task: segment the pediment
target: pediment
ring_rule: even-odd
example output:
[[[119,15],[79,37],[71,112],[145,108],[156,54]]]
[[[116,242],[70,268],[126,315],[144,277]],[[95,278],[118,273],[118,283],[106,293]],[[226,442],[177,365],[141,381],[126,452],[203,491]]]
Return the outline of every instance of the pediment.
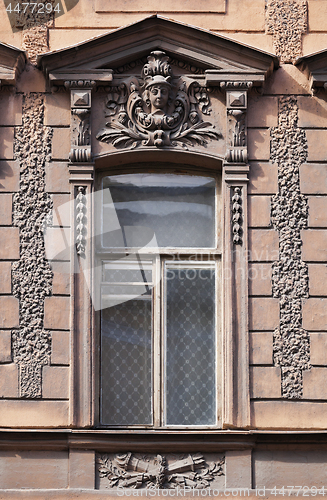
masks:
[[[170,58],[175,67],[184,73],[199,73],[205,75],[208,85],[216,85],[225,80],[251,81],[255,84],[260,84],[273,69],[278,66],[278,60],[274,55],[246,46],[222,36],[208,31],[193,27],[155,15],[146,18],[138,22],[84,42],[75,46],[45,54],[38,57],[38,67],[43,70],[50,81],[58,83],[82,77],[97,81],[111,81],[115,73],[137,73],[138,66],[141,68],[150,52],[156,50],[164,51]]]
[[[304,70],[308,72],[311,79],[311,85],[312,89],[318,89],[324,87],[326,88],[327,80],[327,48],[325,50],[299,58],[296,62],[296,65],[300,66]]]
[[[26,57],[24,52],[12,46],[0,42],[0,85],[11,85],[15,84],[16,79],[23,69],[26,61]]]

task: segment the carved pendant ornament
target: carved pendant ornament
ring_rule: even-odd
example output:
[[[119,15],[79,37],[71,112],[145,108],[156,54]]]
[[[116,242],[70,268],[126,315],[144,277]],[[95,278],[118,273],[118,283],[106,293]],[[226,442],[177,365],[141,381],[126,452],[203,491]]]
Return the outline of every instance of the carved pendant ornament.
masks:
[[[96,136],[98,140],[111,143],[116,147],[124,147],[153,146],[160,148],[180,145],[184,147],[198,145],[205,145],[211,140],[220,138],[221,134],[217,132],[212,124],[202,119],[202,115],[209,115],[211,111],[209,98],[205,89],[196,81],[187,77],[178,78],[174,80],[168,56],[162,51],[154,51],[147,57],[148,61],[143,67],[140,80],[133,76],[128,78],[116,87],[112,87],[107,99],[107,111],[106,116],[109,120],[104,128]]]
[[[136,488],[169,489],[191,487],[189,488],[201,489],[209,487],[211,482],[215,480],[218,476],[224,476],[224,468],[225,458],[221,457],[217,462],[207,463],[203,455],[199,453],[194,454],[178,455],[167,457],[159,454],[142,456],[130,453],[111,455],[98,455],[97,460],[99,477],[108,478],[108,488]]]

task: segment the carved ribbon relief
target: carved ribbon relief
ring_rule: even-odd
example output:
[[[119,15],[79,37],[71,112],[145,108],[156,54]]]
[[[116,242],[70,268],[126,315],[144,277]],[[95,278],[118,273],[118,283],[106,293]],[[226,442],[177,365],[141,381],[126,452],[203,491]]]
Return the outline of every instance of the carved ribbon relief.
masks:
[[[140,79],[134,76],[128,77],[117,86],[112,88],[107,98],[106,127],[97,134],[97,139],[108,143],[112,142],[115,147],[123,147],[154,146],[158,148],[181,145],[185,147],[197,144],[203,146],[210,140],[219,138],[220,134],[211,123],[202,119],[202,115],[209,115],[211,111],[209,97],[205,89],[193,79],[187,77],[173,78],[172,70],[169,62],[169,58],[164,52],[154,51],[147,57],[148,61],[143,67]]]
[[[123,454],[97,455],[98,473],[100,478],[108,478],[107,488],[151,488],[166,489],[191,487],[192,488],[201,489],[209,487],[211,483],[224,474],[225,457],[221,457],[213,461],[206,461],[206,459],[201,453],[191,454],[165,456],[160,454],[154,455],[137,455],[130,452]]]

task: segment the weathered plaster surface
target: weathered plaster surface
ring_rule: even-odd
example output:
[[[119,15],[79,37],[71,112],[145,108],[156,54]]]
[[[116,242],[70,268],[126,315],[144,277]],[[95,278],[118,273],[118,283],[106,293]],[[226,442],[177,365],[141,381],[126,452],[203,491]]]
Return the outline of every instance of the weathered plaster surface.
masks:
[[[307,2],[304,0],[268,0],[266,7],[266,33],[274,36],[274,46],[277,56],[280,57],[282,63],[293,63],[297,57],[302,56],[302,35],[307,31]]]
[[[301,230],[307,227],[308,215],[308,205],[307,198],[300,193],[299,167],[307,159],[307,143],[305,131],[298,127],[298,109],[297,100],[293,95],[279,98],[279,105],[278,126],[271,129],[271,160],[278,165],[278,193],[272,197],[271,210],[271,217],[273,225],[279,234],[279,260],[273,263],[272,276],[273,295],[280,300],[280,324],[274,333],[274,364],[281,367],[282,375],[282,396],[289,399],[303,398],[303,388],[302,371],[310,368],[310,344],[309,335],[302,327],[302,299],[308,297],[308,266],[301,259]]]
[[[50,197],[45,191],[45,163],[50,159],[52,132],[50,128],[44,126],[44,99],[40,94],[32,93],[24,96],[23,109],[23,125],[16,128],[14,147],[14,154],[20,165],[20,182],[19,191],[13,198],[13,225],[18,227],[20,232],[20,259],[13,263],[12,272],[13,294],[19,299],[20,307],[20,328],[12,332],[12,344],[14,361],[19,367],[19,381],[20,397],[35,398],[42,396],[41,384],[42,366],[50,363],[51,340],[50,333],[44,330],[43,326],[44,316],[44,298],[51,294],[52,278],[52,273],[50,265],[46,258],[43,232],[52,207],[52,201]]]

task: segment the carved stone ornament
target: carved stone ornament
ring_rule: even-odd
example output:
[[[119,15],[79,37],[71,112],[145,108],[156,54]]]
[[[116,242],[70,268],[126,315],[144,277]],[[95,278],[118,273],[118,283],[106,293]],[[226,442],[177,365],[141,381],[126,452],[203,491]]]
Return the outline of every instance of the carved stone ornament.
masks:
[[[91,147],[91,127],[90,123],[91,103],[91,92],[97,82],[90,80],[78,80],[76,81],[65,81],[65,87],[70,89],[71,93],[71,150],[69,156],[70,162],[82,162],[84,163],[91,162],[92,158]]]
[[[302,35],[307,31],[307,4],[306,0],[268,0],[266,12],[266,33],[274,36],[274,47],[277,55],[280,59],[282,63],[294,63],[297,58],[302,55]]]
[[[77,255],[81,256],[85,256],[85,249],[86,241],[85,237],[86,229],[86,214],[85,216],[86,209],[86,205],[85,188],[81,186],[77,188],[78,193],[76,197],[76,249]]]
[[[280,323],[274,334],[273,350],[274,354],[274,364],[281,367],[282,383],[281,391],[284,398],[291,399],[303,398],[303,370],[310,370],[310,338],[308,332],[302,328],[302,300],[308,297],[308,266],[301,258],[301,231],[307,227],[308,215],[308,200],[300,191],[300,180],[299,167],[307,159],[307,141],[305,131],[298,127],[298,104],[295,96],[286,96],[279,99],[279,105],[278,126],[271,129],[271,160],[278,165],[278,193],[272,197],[271,210],[271,220],[279,235],[279,260],[273,263],[272,274],[273,296],[280,299]]]
[[[13,225],[19,228],[20,242],[20,259],[12,264],[12,273],[13,295],[19,299],[19,328],[12,331],[12,339],[13,359],[19,368],[19,396],[25,398],[40,398],[42,394],[42,366],[50,364],[51,344],[51,333],[44,329],[44,307],[45,297],[51,295],[53,274],[45,253],[44,232],[45,226],[49,224],[52,207],[52,201],[50,195],[46,192],[45,179],[45,168],[46,162],[50,161],[51,150],[52,130],[44,125],[44,95],[35,93],[24,96],[23,105],[22,126],[15,128],[14,156],[20,165],[20,178],[19,191],[14,195],[13,204]]]
[[[96,136],[98,140],[113,144],[116,147],[154,146],[158,148],[180,145],[184,147],[198,145],[206,145],[210,139],[218,139],[221,135],[212,124],[202,119],[202,115],[209,115],[211,111],[209,97],[205,89],[193,79],[186,77],[174,79],[168,57],[164,52],[154,51],[147,57],[148,61],[143,67],[140,79],[136,77],[127,77],[118,87],[112,87],[107,99],[107,111],[106,115],[109,119],[104,129],[100,130]]]
[[[242,236],[243,230],[242,225],[243,219],[242,215],[243,211],[242,206],[242,191],[240,187],[235,187],[232,198],[232,213],[233,211],[232,220],[233,242],[235,244],[242,244]]]
[[[172,489],[189,487],[197,489],[209,488],[211,482],[215,480],[218,476],[224,476],[224,470],[225,458],[221,457],[217,461],[208,463],[201,453],[165,456],[161,455],[147,455],[143,456],[129,452],[124,454],[97,455],[97,462],[99,477],[108,478],[108,488],[141,488],[164,489]]]

